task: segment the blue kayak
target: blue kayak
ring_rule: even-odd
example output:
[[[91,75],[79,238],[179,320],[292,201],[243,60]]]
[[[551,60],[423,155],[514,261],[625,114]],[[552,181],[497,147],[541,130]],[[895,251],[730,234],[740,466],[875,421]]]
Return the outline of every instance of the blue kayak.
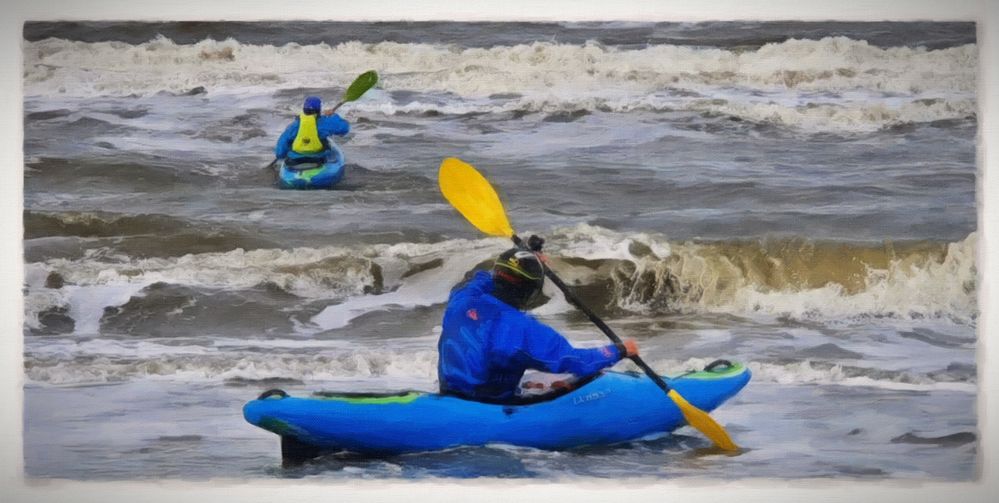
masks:
[[[278,176],[280,187],[284,189],[330,189],[343,178],[345,161],[342,151],[335,145],[331,144],[331,149],[323,156],[314,160],[310,159],[295,163],[304,159],[285,159],[281,164]]]
[[[465,400],[457,397],[414,391],[386,395],[330,393],[304,398],[291,397],[281,390],[269,390],[243,407],[243,414],[247,422],[282,436],[282,453],[286,462],[299,461],[331,452],[346,452],[378,456],[445,449],[457,446],[480,446],[488,444],[505,444],[551,450],[624,442],[662,435],[686,424],[678,407],[644,374],[607,371],[557,397],[536,403],[513,405],[492,404]],[[667,383],[689,402],[702,410],[711,411],[739,392],[750,379],[750,371],[741,364],[718,360],[699,372],[691,372],[672,378],[664,377]]]

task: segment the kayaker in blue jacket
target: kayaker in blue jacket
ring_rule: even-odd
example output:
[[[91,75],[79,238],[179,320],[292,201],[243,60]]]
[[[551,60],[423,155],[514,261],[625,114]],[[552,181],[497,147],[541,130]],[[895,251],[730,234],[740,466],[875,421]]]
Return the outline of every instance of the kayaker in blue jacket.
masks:
[[[333,135],[344,136],[350,131],[349,123],[332,111],[328,111],[320,115],[322,104],[320,97],[311,96],[305,99],[302,112],[285,130],[278,140],[274,150],[276,159],[288,159],[289,164],[312,161],[323,157],[330,148],[327,138]]]
[[[523,312],[540,294],[544,281],[544,265],[535,253],[514,248],[501,254],[490,272],[478,271],[468,283],[452,292],[443,319],[443,328],[438,344],[439,358],[438,373],[441,392],[479,401],[505,403],[517,399],[518,385],[526,370],[532,369],[553,373],[570,373],[579,376],[588,376],[616,363],[626,356],[639,355],[635,340],[626,340],[620,347],[613,345],[589,349],[575,348],[555,330]]]

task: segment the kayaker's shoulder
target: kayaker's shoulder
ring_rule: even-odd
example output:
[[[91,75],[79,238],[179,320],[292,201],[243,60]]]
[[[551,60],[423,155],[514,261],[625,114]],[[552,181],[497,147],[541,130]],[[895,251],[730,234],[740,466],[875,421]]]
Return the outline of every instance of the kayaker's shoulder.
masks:
[[[487,294],[491,292],[493,287],[491,275],[482,271],[477,271],[472,277],[467,279],[463,284],[459,286],[455,292],[465,295],[475,296],[479,296]]]
[[[470,318],[480,322],[509,316],[511,311],[516,312],[516,310],[489,294],[473,290],[471,291],[465,290],[461,296],[456,296],[450,304],[448,309],[458,309],[468,312]]]
[[[525,318],[533,319],[527,314],[520,311],[490,294],[485,294],[479,298],[477,304],[480,308],[481,319],[494,319],[499,325],[520,326],[524,326]]]
[[[317,119],[317,124],[322,127],[332,127],[349,126],[349,123],[342,116],[335,114],[334,115],[324,116],[319,116]]]

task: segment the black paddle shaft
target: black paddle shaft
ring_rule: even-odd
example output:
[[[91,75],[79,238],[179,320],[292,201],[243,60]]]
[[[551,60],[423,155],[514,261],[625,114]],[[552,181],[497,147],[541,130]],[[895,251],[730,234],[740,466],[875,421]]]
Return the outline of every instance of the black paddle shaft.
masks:
[[[335,111],[339,109],[340,107],[346,103],[345,101],[341,101],[335,105],[329,112],[330,114],[335,113]]]
[[[591,322],[595,325],[622,351],[623,345],[622,341],[605,322],[601,319],[591,310],[572,292],[567,284],[549,267],[545,267],[545,275],[561,290],[568,301],[583,312]],[[664,392],[669,393],[671,388],[661,377],[638,356],[627,356],[648,375]],[[513,242],[520,248],[527,249],[526,244],[515,234],[512,238]]]

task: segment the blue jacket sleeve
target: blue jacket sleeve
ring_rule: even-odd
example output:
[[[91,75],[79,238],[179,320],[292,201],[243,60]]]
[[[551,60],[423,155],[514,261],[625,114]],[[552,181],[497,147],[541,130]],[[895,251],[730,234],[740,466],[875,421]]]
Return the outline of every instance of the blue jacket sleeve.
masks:
[[[330,116],[320,116],[317,122],[318,131],[321,138],[326,138],[333,135],[342,136],[348,134],[350,130],[350,124],[336,113]]]
[[[566,339],[553,329],[527,315],[517,313],[499,322],[500,328],[492,349],[498,357],[516,359],[530,368],[555,373],[570,373],[582,376],[590,375],[619,361],[622,357],[614,345],[583,349],[574,348]]]
[[[274,151],[276,159],[284,159],[290,151],[295,137],[298,131],[298,121],[297,119],[288,126],[278,140],[275,147]]]

